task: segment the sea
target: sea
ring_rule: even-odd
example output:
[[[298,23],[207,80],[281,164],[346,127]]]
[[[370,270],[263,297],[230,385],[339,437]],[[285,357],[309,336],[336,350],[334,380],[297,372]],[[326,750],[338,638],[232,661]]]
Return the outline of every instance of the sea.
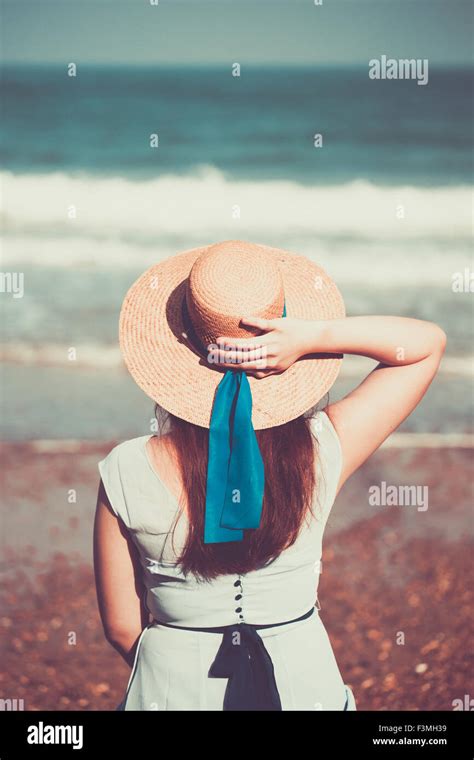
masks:
[[[412,80],[370,80],[366,67],[243,67],[238,78],[229,67],[79,66],[75,77],[60,65],[4,65],[1,76],[0,160],[2,241],[1,343],[1,434],[4,440],[116,439],[148,431],[154,404],[137,389],[124,369],[118,347],[117,328],[120,305],[129,286],[146,267],[180,251],[227,239],[242,239],[281,247],[313,258],[335,278],[344,297],[348,314],[394,314],[437,321],[448,334],[448,346],[440,373],[417,410],[401,427],[410,434],[446,436],[472,433],[474,389],[473,332],[473,69],[433,67],[425,87]],[[347,356],[333,398],[344,394],[361,381],[373,363]]]

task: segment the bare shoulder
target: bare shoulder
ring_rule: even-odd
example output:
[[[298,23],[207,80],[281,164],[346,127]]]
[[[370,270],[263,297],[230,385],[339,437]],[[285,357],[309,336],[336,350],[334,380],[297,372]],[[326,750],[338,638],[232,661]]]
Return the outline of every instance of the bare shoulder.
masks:
[[[151,436],[146,442],[146,452],[149,463],[152,469],[158,477],[175,497],[177,500],[182,492],[182,484],[181,471],[179,459],[170,434],[165,434],[158,436]]]
[[[161,461],[165,458],[174,458],[175,452],[172,442],[171,435],[169,433],[156,436],[158,435],[153,435],[149,436],[145,443],[146,451],[153,460]]]

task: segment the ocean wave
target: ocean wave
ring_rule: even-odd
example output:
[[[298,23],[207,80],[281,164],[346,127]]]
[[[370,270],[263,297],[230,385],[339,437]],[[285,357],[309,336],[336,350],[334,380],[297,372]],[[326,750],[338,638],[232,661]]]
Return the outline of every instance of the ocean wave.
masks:
[[[412,240],[362,240],[358,239],[336,240],[320,239],[316,235],[281,236],[277,239],[261,234],[235,235],[232,239],[245,239],[274,245],[304,255],[318,263],[342,285],[369,289],[372,293],[375,286],[387,291],[401,288],[438,287],[450,291],[454,276],[465,277],[465,270],[473,270],[472,249],[468,241]],[[103,270],[114,271],[114,277],[122,270],[130,270],[132,279],[142,270],[176,253],[196,246],[230,238],[229,231],[215,236],[161,240],[154,245],[145,246],[116,239],[62,238],[34,235],[3,238],[2,267],[4,271],[25,272],[25,280],[31,277],[30,267],[80,271]]]
[[[73,347],[65,344],[48,343],[40,342],[36,343],[15,341],[15,342],[0,344],[0,360],[4,363],[17,364],[26,366],[63,367],[106,370],[112,369],[126,371],[118,344],[109,344],[97,342],[80,343]],[[439,369],[440,374],[447,374],[459,377],[474,377],[474,355],[466,356],[445,356]],[[341,377],[363,377],[376,366],[376,361],[363,357],[350,356],[346,358],[342,365],[341,372]]]
[[[446,449],[459,448],[470,449],[474,448],[474,435],[469,433],[413,433],[395,432],[382,444],[381,449],[400,449],[404,451],[408,449]],[[2,440],[0,444],[1,450],[7,450],[10,446],[15,448],[21,445],[25,446],[35,454],[57,454],[72,453],[77,454],[96,453],[98,447],[103,446],[104,440],[91,441],[82,439],[49,438],[51,439],[29,439],[25,442]]]
[[[468,186],[431,188],[378,186],[365,181],[331,186],[308,186],[288,181],[236,181],[211,167],[204,167],[186,176],[170,175],[146,181],[58,173],[39,175],[0,174],[3,190],[3,269],[17,271],[30,266],[69,269],[143,269],[179,251],[227,239],[245,239],[285,248],[307,256],[323,266],[339,283],[387,289],[420,285],[450,288],[454,273],[473,268],[471,248],[472,192]],[[397,218],[397,214],[402,206],[404,218]],[[75,217],[67,218],[74,207]]]
[[[472,191],[469,186],[447,187],[381,186],[362,180],[331,186],[309,186],[286,180],[233,180],[215,168],[207,166],[186,175],[164,175],[152,180],[136,181],[122,177],[101,177],[85,174],[69,175],[64,173],[26,174],[0,173],[3,190],[2,212],[5,231],[11,235],[45,234],[49,237],[95,237],[115,243],[119,240],[154,245],[164,238],[195,238],[197,246],[203,241],[242,237],[242,230],[259,238],[308,234],[320,237],[401,238],[470,238],[472,222]]]

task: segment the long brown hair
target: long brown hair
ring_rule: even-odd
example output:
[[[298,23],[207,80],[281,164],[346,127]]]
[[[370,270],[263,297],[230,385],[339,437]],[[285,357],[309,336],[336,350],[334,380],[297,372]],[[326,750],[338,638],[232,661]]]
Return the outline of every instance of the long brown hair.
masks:
[[[281,551],[294,543],[308,511],[313,513],[313,501],[315,486],[315,452],[317,442],[311,431],[310,417],[301,416],[283,425],[256,431],[265,471],[265,487],[261,523],[257,529],[244,531],[243,541],[215,544],[204,544],[203,540],[209,430],[168,414],[170,438],[179,468],[183,489],[183,498],[189,523],[187,538],[177,563],[185,574],[191,573],[205,580],[210,580],[221,574],[244,574],[263,566],[277,557]]]

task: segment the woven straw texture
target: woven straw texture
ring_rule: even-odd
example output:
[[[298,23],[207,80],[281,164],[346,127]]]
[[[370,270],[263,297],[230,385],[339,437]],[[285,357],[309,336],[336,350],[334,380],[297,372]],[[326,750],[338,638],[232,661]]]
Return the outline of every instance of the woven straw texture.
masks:
[[[127,368],[140,388],[164,409],[185,420],[209,428],[214,395],[224,372],[208,361],[208,347],[218,336],[249,337],[257,332],[238,326],[242,316],[257,316],[267,319],[280,318],[285,303],[287,317],[318,320],[339,318],[345,315],[343,299],[332,279],[318,266],[305,257],[271,247],[240,241],[227,241],[202,248],[197,248],[176,255],[151,267],[131,286],[122,305],[119,329],[120,345]],[[256,430],[283,424],[299,416],[316,404],[332,386],[339,372],[342,357],[313,355],[299,360],[283,373],[259,379],[249,376],[253,402],[252,421]]]

